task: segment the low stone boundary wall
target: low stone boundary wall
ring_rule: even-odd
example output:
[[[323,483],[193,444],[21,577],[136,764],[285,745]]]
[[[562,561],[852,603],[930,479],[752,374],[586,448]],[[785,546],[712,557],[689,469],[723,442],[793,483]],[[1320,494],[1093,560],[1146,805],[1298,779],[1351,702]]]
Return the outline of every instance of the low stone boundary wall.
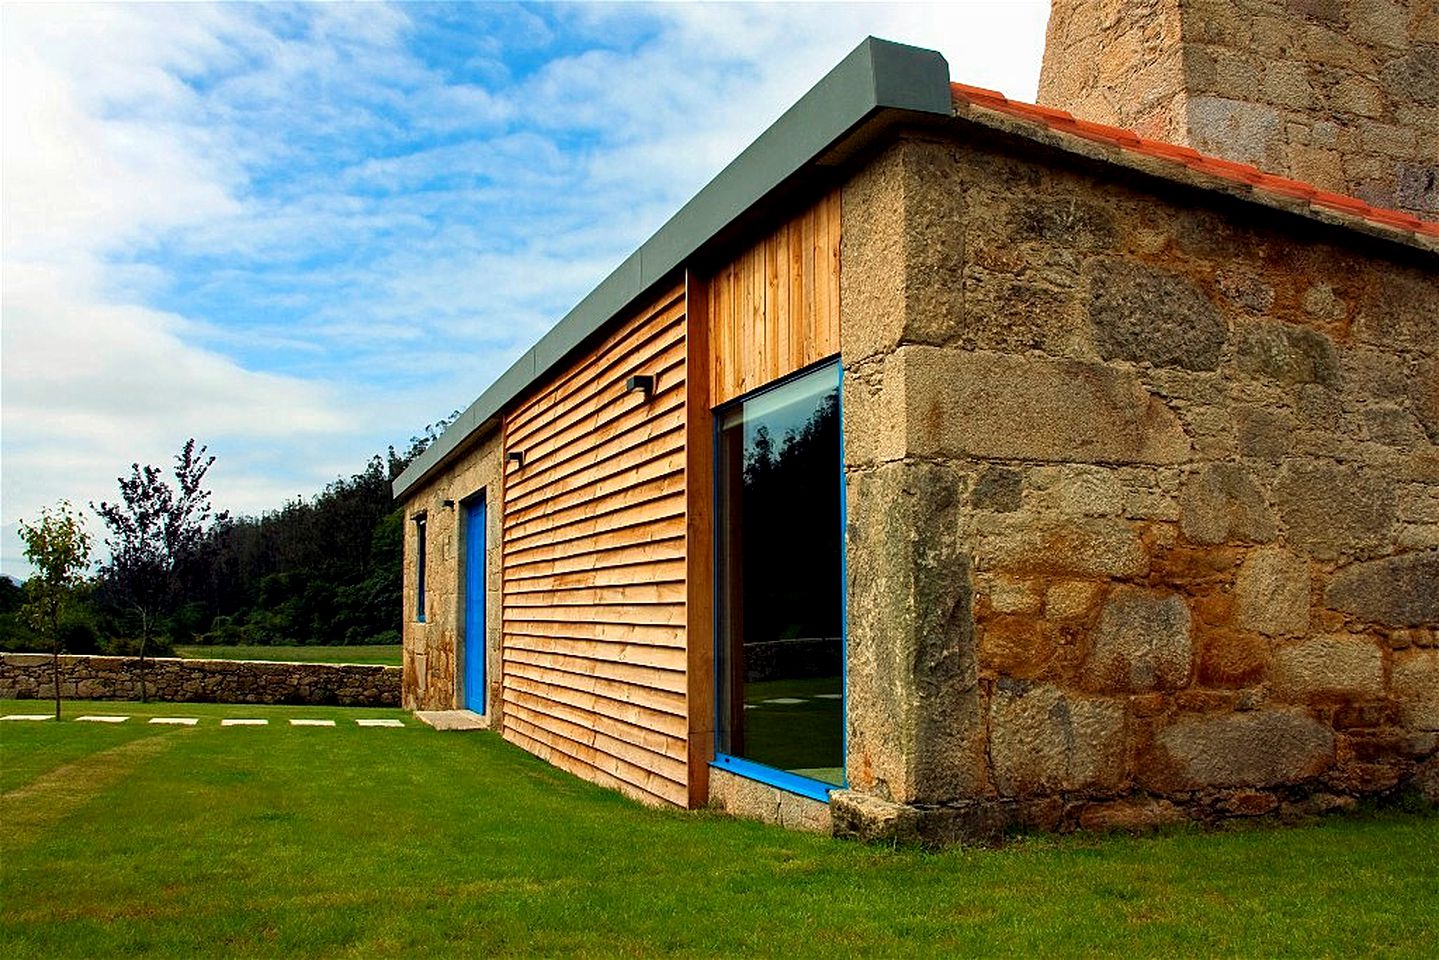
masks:
[[[164,658],[147,658],[144,676],[149,698],[159,701],[388,707],[399,707],[402,669],[394,666]],[[60,657],[61,698],[101,700],[140,700],[140,671],[139,658],[77,655],[64,655]],[[52,663],[50,654],[0,654],[0,699],[48,699],[54,696]]]

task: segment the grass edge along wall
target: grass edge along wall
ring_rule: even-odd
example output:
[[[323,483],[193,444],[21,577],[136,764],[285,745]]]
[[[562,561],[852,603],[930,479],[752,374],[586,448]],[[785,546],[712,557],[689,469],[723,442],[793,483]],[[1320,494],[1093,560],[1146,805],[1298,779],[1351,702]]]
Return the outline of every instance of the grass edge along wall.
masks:
[[[800,190],[694,255],[690,269],[515,396],[499,422],[470,434],[455,458],[404,490],[408,513],[426,511],[434,550],[456,552],[435,528],[436,512],[482,487],[474,459],[490,464],[485,481],[504,501],[503,561],[491,564],[508,620],[489,627],[491,725],[561,766],[645,800],[773,816],[804,791],[764,771],[714,772],[712,409],[832,354],[842,335],[849,569],[846,728],[848,790],[833,795],[837,832],[946,840],[1016,825],[1111,826],[1320,808],[1434,776],[1439,717],[1432,585],[1439,525],[1427,512],[1439,475],[1427,401],[1410,387],[1434,382],[1435,255],[1421,246],[1268,204],[1201,179],[1139,172],[1077,139],[962,109],[946,123],[871,127],[847,168],[802,171]],[[406,623],[408,707],[455,704],[455,627],[436,645],[435,623]],[[573,551],[510,539],[544,527],[542,501],[556,505],[573,532],[666,573],[624,579]],[[530,601],[511,601],[508,564],[523,557],[554,579]],[[646,328],[666,307],[683,315],[683,361]],[[510,508],[508,485],[534,467],[559,484]],[[809,273],[805,236],[829,238],[833,268]],[[443,666],[411,698],[409,650]],[[844,232],[806,228],[802,220],[829,204],[843,211]],[[431,558],[434,601],[459,609],[436,584],[457,561]],[[1344,518],[1334,543],[1313,532],[1318,515]],[[525,642],[510,656],[511,626],[523,606]],[[627,619],[591,624],[596,605],[616,608]],[[542,457],[565,449],[570,467],[543,467]],[[828,823],[805,806],[786,822]],[[1255,611],[1286,602],[1284,623]],[[631,504],[613,494],[644,489],[652,495]]]

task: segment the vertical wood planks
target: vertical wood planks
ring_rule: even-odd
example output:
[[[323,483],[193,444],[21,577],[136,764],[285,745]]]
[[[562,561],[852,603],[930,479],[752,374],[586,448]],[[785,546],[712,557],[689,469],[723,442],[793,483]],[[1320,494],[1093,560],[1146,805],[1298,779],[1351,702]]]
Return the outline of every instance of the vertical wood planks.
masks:
[[[705,292],[708,320],[710,406],[719,405],[839,352],[840,192],[835,190],[784,223],[713,273]]]
[[[713,525],[713,422],[708,395],[710,355],[706,349],[687,350],[688,424],[686,434],[686,579],[687,689],[689,758],[689,804],[695,809],[708,803],[709,764],[714,755],[714,726]],[[686,273],[687,344],[709,344],[709,294],[700,278],[691,271]]]

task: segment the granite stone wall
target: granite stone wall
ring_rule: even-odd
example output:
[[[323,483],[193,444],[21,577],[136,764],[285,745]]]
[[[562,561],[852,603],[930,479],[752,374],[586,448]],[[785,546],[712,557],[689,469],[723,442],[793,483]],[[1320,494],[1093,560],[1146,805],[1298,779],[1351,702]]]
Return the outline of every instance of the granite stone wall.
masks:
[[[1283,174],[1330,190],[1430,219],[1439,219],[1439,7],[1430,0],[1054,0],[1038,100],[1091,120],[1137,129],[1142,134]]]
[[[464,500],[482,494],[488,498],[487,541],[491,556],[487,577],[488,686],[487,717],[495,727],[500,708],[501,655],[501,566],[498,559],[501,540],[500,479],[501,437],[496,429],[439,475],[418,489],[405,503],[405,542],[403,576],[404,708],[426,710],[454,709],[460,705],[459,677],[463,676],[463,614],[464,550],[462,522]],[[417,620],[417,559],[414,514],[424,510],[427,518],[426,621]]]
[[[1108,827],[1328,809],[1410,786],[1439,787],[1439,256],[1216,195],[1132,177],[1133,187],[1060,152],[976,133],[965,144],[914,138],[891,147],[845,188],[842,307],[848,506],[850,787],[831,803],[836,833],[945,841],[1013,827]]]
[[[150,699],[168,702],[201,702],[251,704],[331,705],[365,707],[396,707],[400,705],[400,668],[386,666],[160,658],[147,658],[143,683]],[[141,700],[141,667],[138,658],[70,655],[60,657],[62,699]],[[53,699],[54,673],[50,654],[0,654],[0,699]]]
[[[712,810],[810,833],[831,833],[832,829],[829,804],[805,797],[714,767],[709,774],[709,803]]]

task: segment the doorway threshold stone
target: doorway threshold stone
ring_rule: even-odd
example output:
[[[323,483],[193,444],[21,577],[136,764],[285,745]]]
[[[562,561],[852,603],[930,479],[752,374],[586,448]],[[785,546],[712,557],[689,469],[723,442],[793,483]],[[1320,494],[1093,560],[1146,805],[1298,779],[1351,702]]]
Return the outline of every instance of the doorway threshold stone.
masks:
[[[416,718],[437,730],[446,731],[464,731],[485,729],[489,726],[481,715],[467,709],[459,710],[431,711],[415,711]]]

